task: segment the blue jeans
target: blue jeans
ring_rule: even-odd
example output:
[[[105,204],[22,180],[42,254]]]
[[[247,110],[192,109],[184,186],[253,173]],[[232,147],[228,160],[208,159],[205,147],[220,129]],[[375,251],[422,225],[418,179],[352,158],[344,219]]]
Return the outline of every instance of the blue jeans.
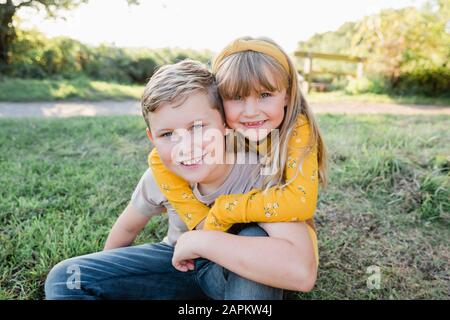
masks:
[[[261,299],[274,300],[283,298],[283,290],[267,286],[244,278],[211,261],[201,258],[195,260],[195,269],[187,272],[178,271],[172,265],[173,247],[164,243],[158,243],[127,247],[94,253],[65,260],[53,267],[46,280],[45,287],[46,299],[215,299],[220,300]],[[266,232],[257,225],[250,225],[241,230],[238,234],[242,236],[267,236]]]

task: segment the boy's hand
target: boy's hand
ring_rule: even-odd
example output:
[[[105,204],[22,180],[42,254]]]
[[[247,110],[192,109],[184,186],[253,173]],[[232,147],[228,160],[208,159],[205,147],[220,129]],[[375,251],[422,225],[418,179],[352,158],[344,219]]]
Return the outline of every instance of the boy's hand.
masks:
[[[195,253],[196,246],[198,245],[198,239],[200,235],[201,231],[188,231],[181,235],[178,239],[175,247],[173,256],[172,260],[172,264],[178,271],[186,272],[190,270],[194,270],[195,264],[193,260],[200,257],[199,255]]]

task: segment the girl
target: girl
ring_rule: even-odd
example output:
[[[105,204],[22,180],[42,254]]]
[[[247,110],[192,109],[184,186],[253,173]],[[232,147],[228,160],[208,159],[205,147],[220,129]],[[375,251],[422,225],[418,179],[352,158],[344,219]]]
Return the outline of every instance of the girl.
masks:
[[[260,143],[270,138],[264,131],[279,129],[279,143],[266,151],[258,148],[259,153],[266,152],[265,157],[266,164],[274,168],[279,164],[285,170],[275,170],[275,174],[267,177],[264,182],[263,190],[255,189],[246,194],[223,195],[216,199],[214,205],[210,208],[198,201],[194,196],[188,183],[166,169],[154,148],[149,157],[149,162],[159,187],[186,224],[190,230],[196,229],[227,231],[234,223],[307,221],[317,258],[317,240],[312,220],[316,207],[319,183],[326,187],[326,150],[318,126],[309,107],[299,89],[297,75],[293,63],[286,53],[274,42],[266,38],[256,39],[247,37],[237,39],[221,51],[214,61],[212,67],[223,102],[227,125],[231,128],[242,132],[247,143],[253,141]],[[258,129],[256,136],[246,129]]]

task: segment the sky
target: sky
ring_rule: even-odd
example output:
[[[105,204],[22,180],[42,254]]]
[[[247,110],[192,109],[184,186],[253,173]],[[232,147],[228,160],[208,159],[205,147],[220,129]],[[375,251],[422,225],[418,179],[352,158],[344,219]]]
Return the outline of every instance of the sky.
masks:
[[[426,0],[314,0],[310,1],[300,0],[188,0],[141,0],[140,6],[128,6],[126,0],[90,0],[90,2],[74,10],[64,13],[65,19],[45,19],[45,13],[25,8],[19,12],[22,22],[22,27],[29,28],[34,26],[50,37],[64,35],[80,40],[85,43],[95,45],[102,43],[114,44],[121,47],[147,47],[151,48],[172,47],[200,49],[208,49],[216,52],[234,39],[241,36],[264,36],[272,38],[288,52],[292,52],[296,49],[298,41],[305,40],[317,33],[335,30],[345,22],[357,20],[386,8],[400,8],[410,6],[420,7]]]

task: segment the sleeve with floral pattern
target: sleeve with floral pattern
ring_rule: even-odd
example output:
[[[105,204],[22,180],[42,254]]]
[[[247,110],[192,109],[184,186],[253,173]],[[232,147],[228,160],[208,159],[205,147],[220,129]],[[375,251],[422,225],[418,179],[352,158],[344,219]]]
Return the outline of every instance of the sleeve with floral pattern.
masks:
[[[148,156],[148,161],[149,165],[152,169],[154,178],[161,191],[168,200],[180,217],[185,223],[189,230],[193,230],[207,215],[210,208],[198,200],[194,195],[188,182],[167,169],[162,162],[155,147]]]
[[[316,209],[318,194],[318,169],[317,146],[314,146],[304,159],[302,164],[298,163],[301,155],[309,147],[310,129],[306,116],[302,115],[297,119],[297,123],[292,133],[288,145],[288,158],[285,170],[285,177],[288,184],[283,187],[274,186],[268,189],[265,193],[258,189],[252,189],[249,193],[243,194],[223,195],[217,198],[206,219],[204,229],[226,231],[235,223],[260,222],[278,222],[305,221],[313,218]]]

